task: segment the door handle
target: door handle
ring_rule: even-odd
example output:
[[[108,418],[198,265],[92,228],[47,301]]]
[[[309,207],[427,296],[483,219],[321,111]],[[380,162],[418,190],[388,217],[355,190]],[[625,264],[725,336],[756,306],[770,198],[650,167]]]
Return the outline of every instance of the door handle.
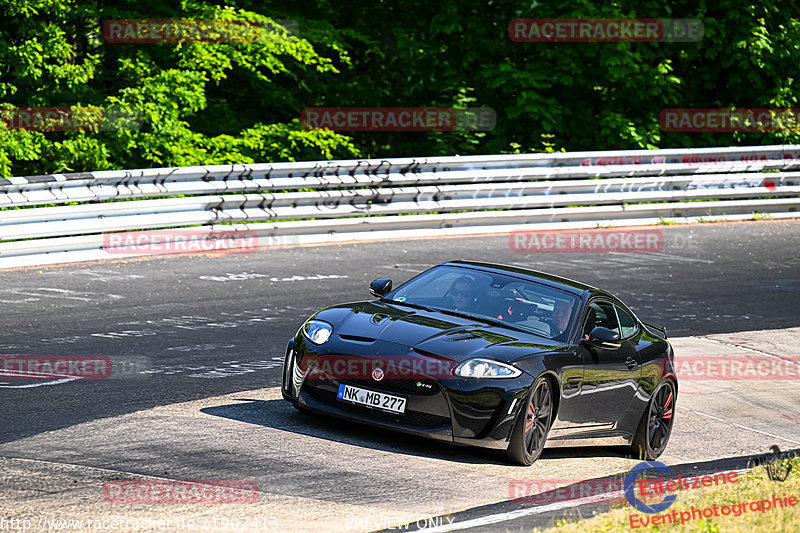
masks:
[[[637,366],[637,362],[632,358],[630,357],[629,356],[625,362],[626,366],[630,369],[635,368],[633,367]]]

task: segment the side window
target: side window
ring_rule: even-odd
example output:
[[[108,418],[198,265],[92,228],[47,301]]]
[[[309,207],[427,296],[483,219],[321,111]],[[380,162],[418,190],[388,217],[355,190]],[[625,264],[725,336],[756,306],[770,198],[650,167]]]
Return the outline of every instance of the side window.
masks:
[[[587,318],[584,327],[584,336],[588,336],[592,329],[599,326],[607,328],[618,333],[620,332],[616,314],[613,305],[605,302],[595,301],[589,304]]]
[[[637,327],[636,323],[632,316],[619,306],[615,306],[615,307],[619,321],[621,332],[621,337],[626,338],[636,333]]]

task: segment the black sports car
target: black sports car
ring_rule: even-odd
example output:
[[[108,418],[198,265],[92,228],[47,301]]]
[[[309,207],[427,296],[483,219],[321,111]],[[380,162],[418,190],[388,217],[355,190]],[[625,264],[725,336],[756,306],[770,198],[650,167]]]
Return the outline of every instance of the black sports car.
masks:
[[[672,349],[664,328],[640,321],[619,299],[604,291],[568,279],[516,267],[456,260],[436,266],[393,289],[391,279],[381,278],[371,282],[370,290],[377,300],[336,305],[319,311],[307,320],[288,344],[283,372],[282,393],[299,411],[325,414],[454,443],[505,450],[510,460],[527,465],[534,463],[546,445],[626,445],[637,459],[654,460],[665,450],[673,424],[677,391]]]

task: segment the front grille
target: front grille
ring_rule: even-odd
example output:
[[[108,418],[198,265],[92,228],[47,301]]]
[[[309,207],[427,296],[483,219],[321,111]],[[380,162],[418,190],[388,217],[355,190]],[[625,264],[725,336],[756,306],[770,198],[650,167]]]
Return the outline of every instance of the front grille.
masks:
[[[364,379],[344,380],[341,382],[355,386],[383,392],[406,393],[411,393],[421,395],[433,395],[438,393],[440,389],[438,384],[435,380],[425,379],[386,379],[379,381]]]
[[[396,414],[346,402],[339,400],[335,392],[306,385],[304,390],[308,391],[314,398],[324,403],[345,411],[364,416],[403,424],[427,427],[437,427],[449,425],[450,421],[449,418],[415,411],[408,410],[403,414]]]

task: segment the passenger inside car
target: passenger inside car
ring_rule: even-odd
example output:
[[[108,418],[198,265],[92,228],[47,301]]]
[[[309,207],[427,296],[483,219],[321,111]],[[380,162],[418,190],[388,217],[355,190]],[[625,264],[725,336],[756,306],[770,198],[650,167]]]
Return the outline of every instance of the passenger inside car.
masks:
[[[555,301],[552,316],[553,321],[551,331],[552,335],[556,337],[565,333],[569,325],[570,319],[572,312],[572,306],[570,303],[563,301]]]

